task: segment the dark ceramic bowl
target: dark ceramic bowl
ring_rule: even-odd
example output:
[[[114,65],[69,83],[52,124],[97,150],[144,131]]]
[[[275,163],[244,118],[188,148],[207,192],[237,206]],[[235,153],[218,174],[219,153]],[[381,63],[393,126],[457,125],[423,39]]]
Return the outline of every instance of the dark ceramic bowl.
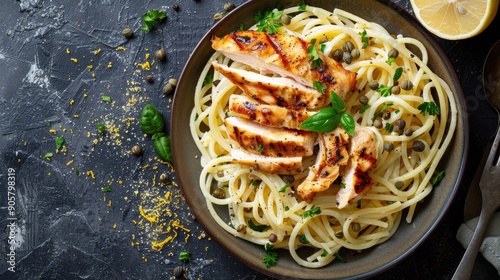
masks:
[[[196,156],[200,154],[192,139],[189,128],[189,116],[194,105],[193,98],[196,82],[204,65],[213,53],[210,43],[211,35],[222,36],[239,28],[240,24],[249,27],[253,25],[256,12],[274,8],[279,1],[285,7],[297,6],[300,0],[267,0],[265,1],[250,1],[240,6],[222,19],[205,35],[193,52],[183,71],[176,89],[171,120],[173,155],[177,178],[189,207],[209,235],[225,249],[250,267],[265,274],[278,278],[293,279],[363,278],[375,275],[397,264],[417,249],[430,235],[442,220],[450,206],[457,191],[463,173],[468,146],[468,127],[465,100],[461,87],[451,64],[432,36],[410,15],[393,4],[375,1],[357,0],[334,1],[330,0],[308,0],[308,5],[321,7],[331,11],[335,8],[340,8],[382,25],[393,34],[403,34],[408,37],[413,37],[423,42],[429,53],[430,68],[446,81],[456,95],[458,106],[458,123],[454,137],[439,169],[445,169],[446,176],[439,186],[439,191],[433,191],[417,209],[412,225],[402,221],[395,235],[385,242],[361,253],[347,256],[347,262],[343,263],[336,262],[322,268],[312,269],[301,267],[284,251],[280,255],[278,264],[268,270],[261,262],[265,254],[262,247],[232,236],[217,225],[207,209],[204,198],[198,186],[198,182],[201,169],[200,163]],[[227,216],[227,208],[223,208],[220,213]]]

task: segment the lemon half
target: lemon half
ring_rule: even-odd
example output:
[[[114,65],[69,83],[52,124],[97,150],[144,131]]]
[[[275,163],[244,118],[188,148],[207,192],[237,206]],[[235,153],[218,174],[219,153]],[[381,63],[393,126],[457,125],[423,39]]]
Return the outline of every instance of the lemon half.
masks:
[[[410,1],[416,17],[425,28],[440,38],[451,40],[459,40],[473,37],[484,31],[493,20],[497,12],[499,4],[499,0],[412,0]]]

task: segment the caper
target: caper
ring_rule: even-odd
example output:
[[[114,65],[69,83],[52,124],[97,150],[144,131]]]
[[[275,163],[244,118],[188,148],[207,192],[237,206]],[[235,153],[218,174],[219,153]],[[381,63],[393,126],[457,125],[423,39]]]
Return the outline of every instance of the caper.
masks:
[[[269,239],[269,242],[273,243],[277,241],[278,239],[277,235],[273,233],[272,232],[269,236],[268,241]]]
[[[163,93],[166,95],[171,93],[174,89],[174,87],[169,83],[167,83],[163,88]]]
[[[131,153],[135,155],[140,155],[142,151],[141,147],[138,145],[134,145],[131,149]]]
[[[129,28],[125,28],[124,30],[123,28],[122,35],[123,36],[128,39],[132,38],[134,34],[133,30]]]
[[[359,223],[355,222],[354,221],[351,225],[351,229],[355,232],[359,232],[361,229],[361,227]]]
[[[368,97],[365,95],[364,95],[359,98],[359,102],[364,105],[366,105],[368,102]]]
[[[222,19],[223,15],[220,13],[215,13],[213,17],[213,19],[217,21],[218,20]]]
[[[391,115],[391,112],[389,111],[384,111],[382,115],[382,118],[385,120],[389,119]]]
[[[343,231],[341,230],[339,230],[335,232],[335,236],[338,238],[343,238],[344,236]]]
[[[416,152],[421,152],[425,150],[425,145],[422,141],[418,140],[416,140],[413,142],[412,149]]]
[[[225,191],[221,188],[217,188],[212,192],[212,196],[216,198],[223,199],[225,198]]]
[[[154,83],[154,77],[151,75],[147,75],[149,76],[146,76],[145,80],[149,83]]]
[[[180,6],[179,5],[178,3],[174,3],[172,6],[172,8],[174,11],[178,11]]]
[[[393,143],[389,142],[385,143],[384,144],[384,150],[389,151],[387,152],[391,152],[394,148],[394,147]]]
[[[401,82],[401,87],[403,90],[407,90],[407,91],[412,89],[413,88],[413,84],[412,82],[408,80],[405,80]]]
[[[224,175],[224,171],[223,170],[219,170],[217,173],[218,178],[219,177],[223,177]]]
[[[177,84],[177,80],[175,79],[169,79],[168,83],[164,86],[163,91],[164,94],[166,95],[172,93],[174,89]]]
[[[350,53],[352,58],[354,59],[358,59],[360,56],[360,52],[358,48],[353,49]]]
[[[246,231],[246,227],[248,227],[244,224],[239,224],[236,229],[238,231],[236,232],[244,233]]]
[[[393,86],[392,86],[391,90],[391,94],[396,95],[398,95],[400,92],[400,86],[396,85],[395,85]]]
[[[402,119],[398,119],[396,122],[396,126],[398,127],[400,131],[403,131],[406,125],[406,122]]]
[[[373,126],[379,129],[383,127],[383,124],[381,120],[380,119],[376,119],[373,123]]]
[[[166,173],[162,173],[160,176],[160,181],[164,182],[168,182],[168,175]]]
[[[168,80],[168,83],[173,85],[175,87],[177,84],[177,79],[172,78]]]
[[[291,20],[291,17],[289,15],[283,14],[282,14],[279,20],[282,24],[286,25],[290,24]]]
[[[284,175],[282,179],[287,183],[291,183],[294,182],[295,178],[293,175]]]
[[[164,61],[166,58],[166,53],[164,49],[162,48],[157,50],[156,50],[154,54],[156,59],[160,61]]]
[[[411,136],[413,134],[413,130],[410,126],[410,128],[406,129],[404,133],[406,137],[407,136]]]
[[[254,171],[258,171],[260,167],[259,166],[258,164],[254,164],[253,166],[252,164],[252,168]]]
[[[184,268],[181,266],[176,266],[173,271],[174,277],[177,278],[181,278],[183,276],[184,272]]]
[[[392,49],[388,52],[388,56],[392,58],[397,58],[399,54],[398,50],[393,48],[394,49]]]
[[[230,11],[234,9],[235,8],[235,4],[231,2],[226,2],[223,7],[225,11]]]
[[[350,64],[352,62],[352,58],[350,52],[344,52],[343,55],[343,59],[345,63]]]
[[[354,46],[352,42],[350,41],[346,41],[343,45],[343,51],[346,52],[350,53],[355,47]]]
[[[405,184],[401,181],[397,181],[396,183],[395,181],[395,186],[397,189],[401,189],[404,185]]]
[[[369,88],[373,90],[377,90],[379,87],[379,83],[376,81],[370,81],[368,84]]]
[[[335,49],[332,53],[331,57],[336,61],[339,62],[342,60],[343,55],[343,51],[340,49]]]

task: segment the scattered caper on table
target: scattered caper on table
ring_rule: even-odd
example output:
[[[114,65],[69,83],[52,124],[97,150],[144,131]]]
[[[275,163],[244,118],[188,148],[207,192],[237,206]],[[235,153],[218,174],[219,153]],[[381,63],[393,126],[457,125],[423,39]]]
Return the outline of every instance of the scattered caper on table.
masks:
[[[124,28],[122,32],[122,36],[128,39],[132,38],[134,34],[133,30],[129,28]]]
[[[160,61],[162,61],[166,60],[166,53],[164,49],[162,48],[157,50],[156,50],[154,54],[156,59]]]
[[[134,145],[131,149],[131,153],[135,155],[140,155],[142,152],[142,150],[140,146],[138,145]]]

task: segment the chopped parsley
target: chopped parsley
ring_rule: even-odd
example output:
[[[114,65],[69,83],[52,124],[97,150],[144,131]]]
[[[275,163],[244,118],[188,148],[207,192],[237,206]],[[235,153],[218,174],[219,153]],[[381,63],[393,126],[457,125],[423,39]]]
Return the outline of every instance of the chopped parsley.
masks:
[[[304,235],[306,234],[301,234],[299,237],[299,242],[303,244],[308,244],[309,242],[306,236]]]
[[[265,10],[264,15],[259,11],[258,11],[254,18],[255,22],[257,23],[256,26],[258,31],[264,31],[270,34],[274,34],[278,33],[278,29],[282,26],[282,24],[279,20],[282,15],[282,11],[273,12],[268,10]]]
[[[255,225],[251,219],[248,219],[247,223],[248,223],[249,228],[250,228],[255,231],[260,232],[262,232],[270,226],[266,225]]]
[[[390,123],[386,123],[385,126],[385,130],[390,133],[393,131],[394,126]]]
[[[182,251],[184,252],[181,252],[179,256],[179,260],[185,263],[188,263],[190,260],[191,252],[187,251]]]
[[[259,144],[257,148],[257,150],[259,153],[263,151],[263,149],[264,149],[262,144]]]
[[[251,184],[253,185],[251,186],[259,186],[261,182],[261,180],[255,180],[254,181],[253,180]]]
[[[48,159],[49,159],[53,157],[53,153],[49,152],[45,154],[44,157]]]
[[[378,89],[376,91],[380,93],[382,97],[383,96],[386,97],[391,95],[391,92],[392,86],[388,86],[380,85]]]
[[[280,188],[279,192],[285,192],[288,187],[290,186],[290,183],[286,183],[283,187]]]
[[[100,123],[97,124],[97,129],[99,133],[104,133],[106,132],[106,128],[104,124]]]
[[[326,257],[328,254],[328,252],[324,249],[321,255],[321,257]]]
[[[336,260],[337,259],[339,262],[344,263],[346,262],[346,259],[343,257],[338,253],[338,252],[334,254]]]
[[[102,101],[109,103],[113,102],[112,101],[110,96],[104,95],[102,97]]]
[[[205,78],[203,82],[203,86],[205,86],[213,83],[213,79],[212,75],[208,75],[206,76],[205,77]]]
[[[278,253],[275,251],[274,250],[274,246],[268,243],[266,243],[265,247],[266,255],[262,261],[266,268],[269,268],[277,264],[278,257]]]
[[[433,176],[430,181],[433,186],[435,186],[444,178],[445,172],[443,171],[435,171],[433,175]]]
[[[303,0],[299,3],[298,8],[298,10],[301,11],[305,11],[307,6],[304,1],[305,0]]]
[[[300,215],[302,218],[313,217],[317,215],[321,214],[321,209],[319,207],[315,206],[314,206],[310,209],[305,211],[301,214]]]
[[[386,62],[388,65],[392,65],[392,63],[397,59],[393,57],[389,57]]]
[[[364,31],[362,32],[357,33],[361,36],[362,43],[363,41],[362,49],[368,48],[367,47],[369,44],[369,37],[368,39],[366,30],[362,30]]]
[[[141,30],[145,31],[149,31],[153,29],[154,27],[166,18],[166,11],[161,11],[154,9],[151,10],[142,15],[143,26],[141,26]]]
[[[103,192],[110,192],[111,190],[112,189],[108,186],[104,187],[102,187],[101,190]]]
[[[434,102],[433,101],[429,102],[424,102],[418,106],[418,109],[422,112],[424,116],[428,113],[430,115],[440,115],[440,109],[438,105]]]
[[[308,58],[311,62],[313,69],[319,68],[323,63],[323,62],[319,56],[318,50],[317,49],[315,45],[316,41],[316,39],[312,39],[310,42],[310,44],[307,49],[308,53]]]
[[[368,109],[372,106],[369,104],[365,104],[364,106],[360,108],[359,113],[362,114]]]
[[[314,81],[313,83],[313,87],[319,92],[322,94],[324,94],[326,89],[327,89],[327,86],[319,81]]]
[[[60,136],[62,137],[57,137],[55,140],[56,149],[58,150],[61,149],[65,141],[64,137]]]

